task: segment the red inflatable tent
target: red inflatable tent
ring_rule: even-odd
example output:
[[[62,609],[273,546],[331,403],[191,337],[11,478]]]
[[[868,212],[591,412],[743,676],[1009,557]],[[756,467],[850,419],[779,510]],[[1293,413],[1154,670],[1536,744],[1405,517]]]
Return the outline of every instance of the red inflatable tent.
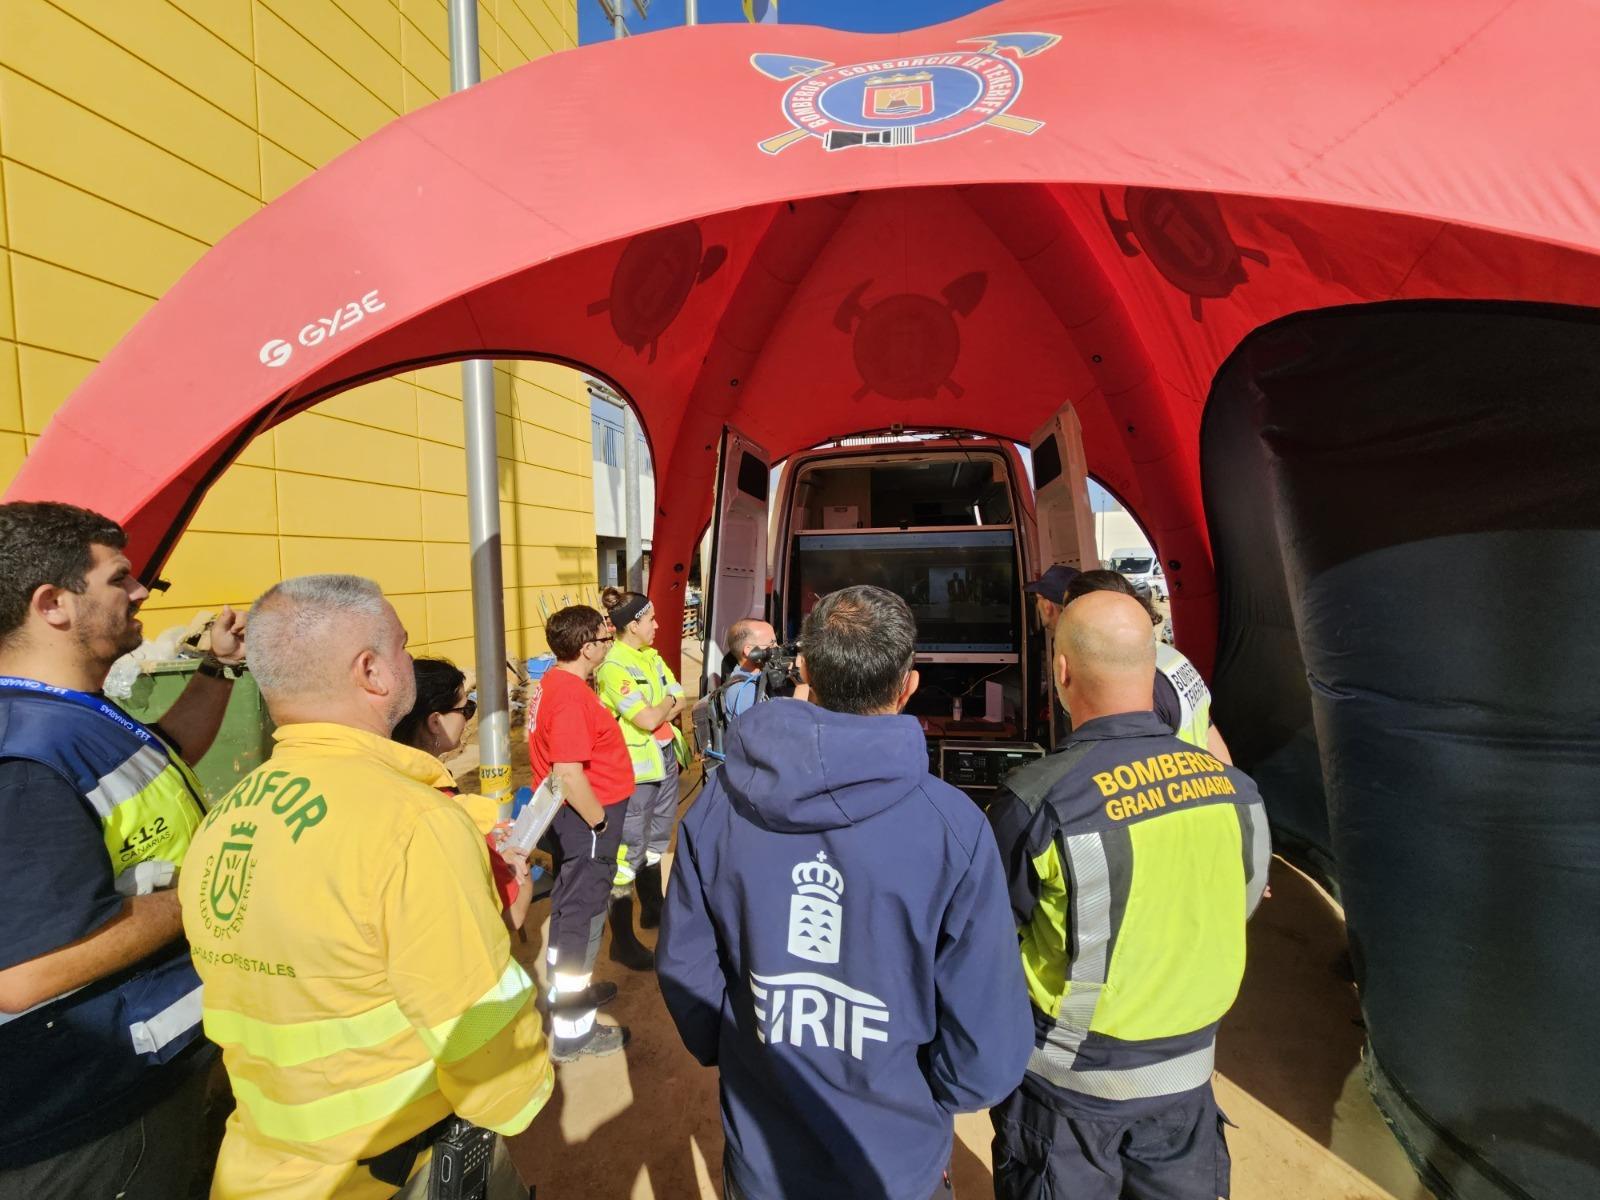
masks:
[[[956,22],[895,36],[859,36],[806,27],[705,26],[558,54],[400,119],[315,174],[225,238],[136,326],[56,415],[7,497],[71,499],[126,522],[138,565],[156,572],[210,482],[262,430],[346,387],[424,364],[475,357],[560,360],[606,378],[637,404],[661,482],[654,532],[655,600],[673,631],[689,558],[708,518],[717,437],[731,423],[780,456],[829,438],[899,422],[1025,439],[1066,401],[1078,409],[1091,471],[1138,514],[1168,565],[1180,644],[1204,667],[1251,660],[1253,631],[1277,622],[1276,676],[1219,672],[1219,701],[1270,730],[1251,755],[1267,773],[1298,743],[1280,785],[1334,805],[1296,833],[1330,863],[1347,892],[1379,1067],[1431,1182],[1464,1195],[1572,1195],[1600,1190],[1593,1146],[1600,1090],[1559,1061],[1568,992],[1559,993],[1510,1122],[1485,1121],[1481,1092],[1514,1068],[1468,1033],[1412,1038],[1441,994],[1466,1007],[1454,976],[1397,996],[1386,1028],[1385,971],[1484,971],[1500,981],[1480,1004],[1503,1007],[1521,964],[1482,955],[1427,926],[1392,936],[1382,859],[1345,820],[1361,798],[1385,808],[1382,785],[1344,769],[1347,747],[1378,743],[1360,763],[1412,763],[1381,713],[1344,730],[1321,706],[1385,689],[1337,685],[1340,600],[1315,589],[1328,571],[1397,542],[1383,533],[1320,558],[1322,506],[1343,504],[1336,471],[1313,488],[1305,476],[1379,445],[1428,456],[1430,431],[1463,430],[1462,470],[1496,472],[1525,426],[1484,444],[1453,418],[1440,372],[1550,383],[1567,401],[1534,408],[1566,489],[1514,526],[1593,532],[1594,484],[1563,456],[1584,443],[1592,307],[1600,303],[1600,144],[1592,133],[1600,10],[1576,0],[1459,0],[1428,4],[1189,0],[1182,4],[1008,0]],[[1360,476],[1374,530],[1415,499],[1402,460]],[[1592,858],[1535,901],[1593,913],[1599,890]],[[1226,523],[1251,570],[1230,581],[1212,550]],[[1460,506],[1433,490],[1420,537],[1444,536]],[[1544,450],[1515,460],[1506,488],[1552,474]],[[1437,771],[1420,788],[1446,830],[1450,796]],[[1593,805],[1552,822],[1595,845]],[[1201,436],[1209,398],[1231,378],[1226,417]],[[1384,423],[1415,398],[1427,418],[1403,434]],[[1598,710],[1592,683],[1557,704],[1551,711]],[[1440,958],[1419,964],[1414,940],[1432,938]],[[1477,682],[1489,697],[1514,691],[1493,675]],[[1531,360],[1552,322],[1567,331]],[[1440,1063],[1479,1055],[1465,1075]],[[1333,327],[1295,314],[1342,313]]]

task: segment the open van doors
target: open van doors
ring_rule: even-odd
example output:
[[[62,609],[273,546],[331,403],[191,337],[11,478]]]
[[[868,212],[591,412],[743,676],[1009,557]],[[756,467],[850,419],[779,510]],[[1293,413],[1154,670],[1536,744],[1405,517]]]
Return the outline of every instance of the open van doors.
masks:
[[[770,456],[765,449],[731,427],[725,427],[721,439],[711,535],[711,573],[706,579],[708,586],[704,635],[704,693],[719,683],[723,671],[724,639],[729,626],[741,617],[766,617],[766,595]]]
[[[1035,514],[1038,562],[1033,566],[1036,576],[1054,565],[1063,564],[1083,570],[1097,569],[1100,565],[1087,486],[1087,471],[1079,421],[1069,402],[1030,439],[1035,493]],[[1043,629],[1040,661],[1044,709],[1049,713],[1048,738],[1051,747],[1059,746],[1066,727],[1055,694],[1053,679],[1053,629]]]
[[[1035,497],[1038,561],[1032,566],[1036,574],[1062,563],[1086,571],[1100,566],[1087,487],[1087,471],[1080,424],[1069,402],[1030,439]]]

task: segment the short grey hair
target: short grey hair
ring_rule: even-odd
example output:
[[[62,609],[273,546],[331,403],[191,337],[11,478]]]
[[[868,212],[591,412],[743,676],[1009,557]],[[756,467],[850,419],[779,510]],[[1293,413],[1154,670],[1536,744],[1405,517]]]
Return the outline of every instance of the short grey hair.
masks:
[[[323,574],[296,577],[277,583],[254,602],[247,618],[246,643],[249,667],[264,697],[270,702],[277,698],[327,694],[337,691],[348,664],[338,661],[336,641],[340,626],[357,621],[366,627],[371,643],[364,648],[379,652],[387,603],[377,582],[355,575]]]

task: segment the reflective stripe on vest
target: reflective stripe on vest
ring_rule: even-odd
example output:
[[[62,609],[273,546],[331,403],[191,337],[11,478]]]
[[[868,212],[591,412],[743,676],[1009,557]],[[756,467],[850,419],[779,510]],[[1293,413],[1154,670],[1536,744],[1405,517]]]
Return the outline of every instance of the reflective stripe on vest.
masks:
[[[1180,739],[1201,749],[1207,749],[1209,740],[1211,695],[1203,678],[1186,657],[1166,643],[1157,642],[1157,668],[1174,687],[1180,707],[1180,721],[1175,733]]]
[[[231,1010],[211,1008],[205,1012],[205,1033],[222,1047],[237,1047],[275,1067],[274,1096],[269,1096],[255,1083],[237,1074],[230,1077],[239,1103],[247,1109],[256,1127],[270,1137],[310,1143],[327,1141],[360,1126],[389,1119],[437,1091],[436,1064],[460,1061],[481,1049],[503,1031],[533,999],[534,984],[521,965],[512,958],[497,981],[468,1010],[428,1030],[415,1027],[393,999],[359,1015],[279,1024]],[[403,1068],[391,1076],[348,1088],[329,1090],[326,1080],[339,1076],[338,1055],[371,1049],[413,1033],[428,1050],[430,1061]],[[289,1094],[313,1097],[296,1103],[280,1098]],[[317,1064],[300,1074],[295,1069],[311,1063]]]
[[[1192,1090],[1206,1084],[1214,1069],[1215,1045],[1214,1041],[1203,1048],[1174,1058],[1130,1068],[1078,1071],[1060,1067],[1060,1059],[1041,1059],[1041,1051],[1036,1050],[1029,1064],[1030,1070],[1063,1089],[1111,1101],[1159,1098]]]
[[[661,754],[661,744],[656,741],[652,731],[640,729],[627,715],[640,705],[623,699],[616,708],[608,705],[616,715],[630,759],[636,783],[651,783],[664,779],[665,769]],[[637,690],[630,695],[640,697],[645,707],[658,704],[669,695],[664,670],[647,670],[652,665],[644,649],[636,650],[619,641],[614,643],[608,657],[600,666],[599,671],[623,671]]]

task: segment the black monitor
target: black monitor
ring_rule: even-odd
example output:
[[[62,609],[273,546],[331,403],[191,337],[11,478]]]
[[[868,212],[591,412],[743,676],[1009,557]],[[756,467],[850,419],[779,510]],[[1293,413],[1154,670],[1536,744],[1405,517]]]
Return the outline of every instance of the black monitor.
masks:
[[[1014,660],[1020,644],[1020,610],[1014,533],[1009,530],[951,530],[932,532],[893,532],[812,533],[796,535],[786,609],[790,636],[797,636],[802,620],[820,596],[849,585],[874,584],[902,596],[911,607],[918,626],[916,648],[920,657],[974,660]]]

